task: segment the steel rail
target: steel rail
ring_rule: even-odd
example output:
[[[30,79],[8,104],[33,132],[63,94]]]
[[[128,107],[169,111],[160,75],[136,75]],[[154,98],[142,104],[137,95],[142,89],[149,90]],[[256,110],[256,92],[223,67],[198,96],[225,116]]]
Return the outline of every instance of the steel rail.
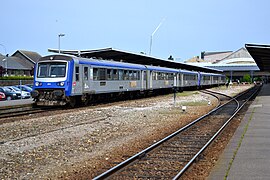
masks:
[[[165,142],[179,134],[181,132],[191,127],[195,124],[211,114],[222,108],[224,106],[234,100],[235,99],[231,97],[231,100],[230,100],[224,104],[214,109],[202,116],[192,122],[181,128],[175,132],[168,136],[164,138],[147,148],[129,158],[117,165],[108,170],[101,174],[93,178],[93,180],[103,179],[107,178],[120,170],[133,162],[138,159],[139,159],[149,152],[151,151]]]
[[[233,114],[224,124],[212,137],[198,152],[181,170],[173,179],[174,180],[179,179],[183,174],[190,166],[203,151],[211,144],[224,129],[228,124],[236,115],[250,99],[259,91],[259,87],[255,92],[254,91],[245,102],[240,106],[238,102],[238,108]]]

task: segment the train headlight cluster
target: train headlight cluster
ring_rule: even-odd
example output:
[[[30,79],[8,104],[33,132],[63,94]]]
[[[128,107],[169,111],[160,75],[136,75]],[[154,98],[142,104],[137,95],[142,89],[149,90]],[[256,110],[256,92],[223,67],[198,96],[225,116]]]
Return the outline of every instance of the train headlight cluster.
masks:
[[[58,82],[57,85],[60,86],[64,86],[65,84],[65,82]]]
[[[35,86],[42,86],[42,83],[41,82],[37,82],[36,81]]]

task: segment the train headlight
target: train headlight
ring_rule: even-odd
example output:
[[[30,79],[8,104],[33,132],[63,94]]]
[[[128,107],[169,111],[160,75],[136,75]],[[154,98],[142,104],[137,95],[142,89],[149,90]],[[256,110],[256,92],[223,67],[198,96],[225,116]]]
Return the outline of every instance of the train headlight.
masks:
[[[57,85],[60,86],[64,86],[65,84],[65,82],[58,82]]]
[[[42,83],[41,82],[37,82],[36,81],[35,86],[42,86]]]

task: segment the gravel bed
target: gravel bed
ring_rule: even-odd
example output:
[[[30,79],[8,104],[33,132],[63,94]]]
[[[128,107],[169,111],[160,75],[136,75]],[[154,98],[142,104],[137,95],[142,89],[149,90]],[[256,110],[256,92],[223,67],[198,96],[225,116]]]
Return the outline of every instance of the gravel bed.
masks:
[[[159,140],[214,108],[217,102],[215,98],[197,91],[187,92],[187,94],[181,92],[176,98],[176,103],[174,103],[172,94],[168,95],[116,103],[101,107],[79,108],[63,113],[41,117],[30,117],[27,119],[6,123],[0,125],[0,179],[88,179],[95,176],[139,151]],[[233,95],[250,87],[248,86],[236,86],[227,89],[223,87],[211,89],[230,95]],[[187,106],[187,110],[184,113],[181,109],[183,105]]]

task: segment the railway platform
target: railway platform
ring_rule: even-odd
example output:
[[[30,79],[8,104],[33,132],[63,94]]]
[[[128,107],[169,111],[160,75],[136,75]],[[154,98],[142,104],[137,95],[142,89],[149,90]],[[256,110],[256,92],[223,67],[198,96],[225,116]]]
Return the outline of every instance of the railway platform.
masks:
[[[29,98],[31,99],[20,99],[16,100],[4,101],[0,101],[0,107],[6,107],[20,105],[28,105],[33,104],[34,100],[33,102],[33,98]]]
[[[250,106],[243,119],[240,125],[221,156],[213,170],[207,179],[209,180],[224,179],[228,179],[232,180],[235,179],[239,180],[256,179],[269,179],[270,175],[270,108],[270,84],[264,84],[260,92]]]

